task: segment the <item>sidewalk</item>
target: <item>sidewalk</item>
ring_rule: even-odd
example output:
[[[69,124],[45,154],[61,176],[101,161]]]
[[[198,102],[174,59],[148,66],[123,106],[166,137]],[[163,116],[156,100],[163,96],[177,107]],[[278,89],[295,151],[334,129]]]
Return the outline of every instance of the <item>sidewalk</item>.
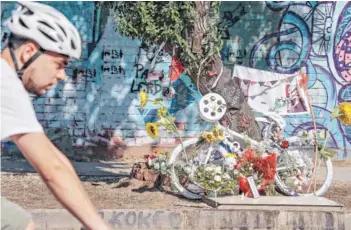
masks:
[[[117,162],[72,162],[73,165],[79,176],[113,176],[122,177],[130,175],[133,163]],[[20,161],[12,161],[2,160],[1,165],[1,174],[12,173],[35,173],[34,169],[24,160]],[[333,170],[333,182],[351,182],[351,167],[334,167]],[[323,171],[317,173],[317,179],[323,179],[325,176],[325,171],[321,170]]]
[[[132,163],[104,162],[72,162],[74,168],[79,176],[113,176],[122,177],[129,176],[133,165]],[[22,173],[36,173],[32,166],[28,162],[24,160],[19,161],[15,161],[1,160],[1,174]]]

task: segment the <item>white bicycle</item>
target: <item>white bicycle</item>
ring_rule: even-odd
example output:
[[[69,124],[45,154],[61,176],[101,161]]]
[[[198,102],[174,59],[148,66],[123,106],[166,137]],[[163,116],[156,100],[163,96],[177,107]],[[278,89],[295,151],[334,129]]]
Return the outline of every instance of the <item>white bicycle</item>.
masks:
[[[199,109],[200,115],[205,121],[215,123],[224,134],[224,140],[220,142],[208,143],[203,141],[199,146],[199,138],[194,138],[186,140],[172,151],[169,163],[172,167],[171,172],[171,180],[174,187],[180,194],[189,199],[202,199],[205,194],[204,188],[194,181],[194,176],[197,169],[201,166],[212,164],[223,165],[226,155],[229,153],[237,152],[245,148],[245,143],[250,142],[251,146],[258,149],[265,147],[269,153],[275,152],[277,155],[277,165],[275,177],[274,179],[277,191],[284,195],[293,196],[320,196],[324,194],[331,184],[333,175],[332,163],[330,157],[324,157],[319,153],[317,161],[317,167],[314,167],[315,159],[315,154],[313,140],[313,131],[308,133],[304,133],[305,138],[301,138],[293,137],[286,139],[289,143],[289,148],[282,148],[278,142],[272,138],[276,129],[284,130],[285,125],[285,121],[278,113],[266,113],[260,116],[255,119],[259,125],[261,130],[262,142],[258,142],[246,136],[231,130],[221,125],[216,122],[226,113],[226,104],[224,99],[220,94],[210,93],[203,96],[199,103]],[[314,172],[320,176],[313,181]]]

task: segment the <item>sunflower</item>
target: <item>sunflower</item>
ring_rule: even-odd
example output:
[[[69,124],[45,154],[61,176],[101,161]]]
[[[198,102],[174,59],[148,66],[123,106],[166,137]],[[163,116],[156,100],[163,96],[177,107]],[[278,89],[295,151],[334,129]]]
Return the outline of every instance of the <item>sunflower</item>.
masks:
[[[211,132],[206,132],[206,131],[202,133],[202,137],[207,143],[211,143],[216,141],[216,139],[215,135]]]
[[[224,136],[223,131],[219,129],[220,128],[216,125],[213,130],[213,134],[217,140],[222,141],[225,139]]]
[[[342,102],[339,106],[339,116],[337,117],[341,123],[342,123],[347,126],[350,125],[351,125],[351,104],[347,102]]]
[[[149,136],[153,138],[154,139],[158,137],[159,133],[159,128],[157,124],[155,123],[147,123],[146,126],[146,130]]]
[[[168,112],[166,107],[162,106],[158,109],[157,114],[159,117],[166,117],[167,116],[167,112]]]
[[[142,110],[146,105],[148,100],[148,96],[146,92],[142,90],[141,90],[139,95],[140,97],[140,106]]]

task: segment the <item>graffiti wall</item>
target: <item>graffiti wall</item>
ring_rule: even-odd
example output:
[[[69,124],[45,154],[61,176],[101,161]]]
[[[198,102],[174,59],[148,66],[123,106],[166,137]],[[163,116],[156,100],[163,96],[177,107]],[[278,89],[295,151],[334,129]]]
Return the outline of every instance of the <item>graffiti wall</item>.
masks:
[[[46,2],[64,13],[79,29],[83,40],[83,54],[81,59],[70,64],[67,68],[68,80],[50,91],[46,97],[38,98],[33,101],[39,120],[46,129],[55,134],[56,139],[69,136],[74,146],[85,146],[116,143],[122,141],[128,145],[159,144],[175,144],[177,139],[162,131],[160,140],[154,140],[148,137],[145,130],[145,124],[156,119],[156,106],[149,105],[141,111],[138,100],[138,93],[143,89],[147,91],[152,99],[162,97],[168,88],[171,56],[162,50],[157,53],[158,47],[145,46],[140,40],[121,36],[108,16],[108,9],[99,8],[95,2]],[[329,146],[339,149],[339,158],[344,158],[351,155],[351,127],[347,128],[335,120],[330,123],[329,116],[334,106],[343,101],[351,101],[351,3],[347,2],[222,2],[220,15],[221,23],[226,23],[228,28],[223,35],[225,45],[221,53],[226,66],[233,68],[235,64],[282,73],[292,73],[299,70],[308,73],[309,79],[308,87],[313,99],[313,106],[317,119],[318,129],[322,130],[327,128],[331,130],[332,136]],[[175,117],[182,130],[180,134],[184,137],[198,136],[206,125],[199,119],[196,103],[201,97],[187,75],[182,75],[173,85],[176,92],[175,97],[165,100],[166,105]],[[288,125],[285,131],[290,136],[302,130],[309,130],[313,128],[310,116],[286,116]],[[1,2],[1,23],[9,16],[15,5],[11,2]],[[2,28],[2,48],[6,38],[6,29]]]
[[[293,73],[300,70],[308,74],[309,78],[308,86],[313,102],[313,106],[319,130],[330,128],[332,136],[329,146],[339,149],[339,159],[351,154],[351,128],[344,126],[335,120],[329,121],[330,113],[337,104],[344,101],[351,101],[351,2],[340,2],[325,1],[321,2],[300,2],[287,1],[283,2],[224,2],[220,19],[230,25],[223,37],[226,44],[221,53],[227,66],[238,64],[250,67],[282,73]],[[286,116],[288,126],[285,130],[289,136],[295,134],[302,130],[310,130],[314,128],[310,116]]]
[[[150,103],[144,109],[140,109],[138,94],[142,90],[148,92],[150,100],[157,98],[164,98],[164,104],[175,117],[177,124],[181,124],[181,137],[197,137],[204,128],[204,124],[199,117],[196,102],[201,97],[187,75],[183,75],[172,84],[175,90],[175,96],[168,99],[163,96],[170,86],[170,80],[168,76],[171,62],[171,56],[163,50],[155,54],[159,47],[150,47],[145,45],[139,40],[121,36],[116,29],[107,9],[103,9],[93,2],[44,2],[62,11],[79,29],[83,42],[83,54],[80,60],[69,64],[66,70],[69,79],[50,91],[46,97],[37,98],[33,100],[38,119],[45,129],[51,134],[55,134],[56,143],[62,141],[66,147],[68,135],[75,147],[118,144],[122,142],[130,146],[140,146],[144,144],[169,145],[175,145],[178,139],[162,130],[160,134],[161,138],[156,140],[149,137],[145,129],[145,124],[157,119],[156,113],[158,107]],[[8,18],[15,5],[11,2],[1,2],[2,13],[1,14],[2,20]],[[7,29],[2,27],[2,48],[6,40]]]

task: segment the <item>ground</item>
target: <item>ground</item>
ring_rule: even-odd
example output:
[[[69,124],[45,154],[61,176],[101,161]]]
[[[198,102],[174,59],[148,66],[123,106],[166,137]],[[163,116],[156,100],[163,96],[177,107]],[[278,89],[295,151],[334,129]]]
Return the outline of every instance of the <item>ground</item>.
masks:
[[[141,181],[125,179],[119,182],[111,178],[102,178],[82,177],[83,184],[93,202],[98,209],[151,209],[149,208],[158,209],[166,208],[169,209],[175,209],[180,207],[195,208],[204,207],[204,203],[187,200],[164,191],[160,191],[156,189],[151,189],[144,187]],[[28,209],[37,209],[42,208],[53,209],[62,207],[55,199],[45,185],[37,175],[32,174],[23,175],[1,175],[1,194],[10,200],[15,202]],[[338,182],[333,184],[324,197],[343,204],[346,210],[351,210],[351,183],[342,183]]]

